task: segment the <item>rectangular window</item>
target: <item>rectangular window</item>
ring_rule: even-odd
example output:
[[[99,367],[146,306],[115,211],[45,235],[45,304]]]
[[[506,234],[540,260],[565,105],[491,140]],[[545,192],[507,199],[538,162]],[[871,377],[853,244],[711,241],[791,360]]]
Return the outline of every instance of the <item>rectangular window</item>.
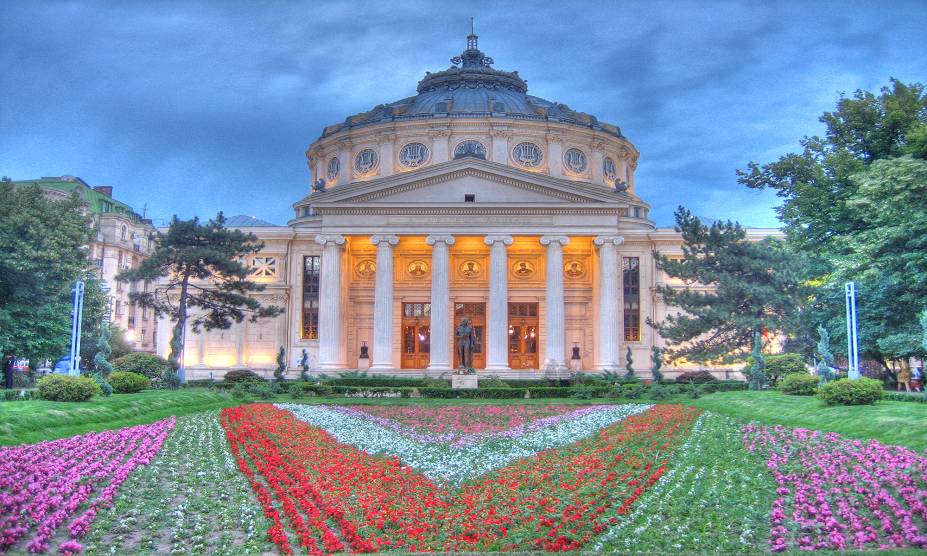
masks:
[[[638,257],[623,257],[623,265],[624,323],[624,340],[635,342],[641,340],[640,291],[640,273]]]
[[[320,256],[312,255],[314,256],[304,256],[302,315],[302,339],[318,339],[318,327],[320,288]]]

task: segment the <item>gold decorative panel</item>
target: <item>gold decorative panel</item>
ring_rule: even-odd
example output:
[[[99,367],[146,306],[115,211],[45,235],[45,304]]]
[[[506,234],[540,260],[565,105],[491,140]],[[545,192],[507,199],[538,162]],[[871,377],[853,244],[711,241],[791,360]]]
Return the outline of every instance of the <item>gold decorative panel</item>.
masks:
[[[372,279],[376,273],[376,262],[371,259],[362,259],[356,263],[354,268],[356,276],[361,279]]]
[[[580,259],[569,259],[564,264],[564,274],[567,279],[574,280],[583,280],[586,276],[586,268],[585,261]]]
[[[427,277],[429,273],[430,267],[429,263],[423,259],[415,259],[406,264],[406,272],[408,276],[414,279],[419,279]]]
[[[536,273],[535,265],[531,260],[519,259],[514,261],[511,267],[511,273],[514,278],[526,280],[534,277]]]
[[[464,279],[475,279],[481,277],[483,270],[482,264],[478,260],[472,259],[465,259],[457,266],[457,272],[460,277]]]

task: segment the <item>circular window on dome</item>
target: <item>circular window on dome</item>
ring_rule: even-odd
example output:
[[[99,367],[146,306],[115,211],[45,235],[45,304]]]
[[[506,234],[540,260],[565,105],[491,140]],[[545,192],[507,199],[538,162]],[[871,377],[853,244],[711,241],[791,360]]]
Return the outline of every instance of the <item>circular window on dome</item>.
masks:
[[[515,163],[521,166],[530,168],[539,166],[543,158],[542,150],[538,145],[528,142],[524,142],[516,145],[512,152],[512,157]]]
[[[378,167],[379,157],[374,149],[366,148],[357,153],[354,160],[354,167],[356,172],[362,175],[371,173]]]
[[[404,167],[409,168],[414,168],[422,166],[428,161],[429,155],[429,150],[424,144],[415,142],[404,145],[399,153],[399,164]]]
[[[327,167],[327,179],[332,180],[338,176],[340,168],[340,160],[336,157],[334,157],[329,160]]]
[[[580,150],[576,148],[571,148],[564,152],[564,164],[568,171],[578,174],[585,172],[587,165],[587,159],[585,154]]]
[[[616,166],[614,160],[610,157],[605,157],[603,160],[603,173],[607,180],[612,181],[616,179],[617,175]]]
[[[465,140],[456,146],[454,153],[454,158],[456,159],[464,157],[474,157],[484,159],[486,159],[486,148],[481,142],[474,140]]]

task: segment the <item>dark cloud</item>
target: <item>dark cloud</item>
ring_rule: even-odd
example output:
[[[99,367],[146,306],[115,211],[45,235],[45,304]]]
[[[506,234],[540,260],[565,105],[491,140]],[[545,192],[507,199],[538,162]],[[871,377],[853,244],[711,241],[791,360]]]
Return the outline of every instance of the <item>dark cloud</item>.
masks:
[[[325,126],[375,105],[409,96],[425,71],[443,69],[459,50],[474,15],[482,46],[502,69],[518,69],[535,95],[561,102],[619,125],[641,152],[637,191],[653,205],[655,219],[666,225],[680,203],[709,218],[734,218],[753,225],[775,225],[775,196],[738,186],[734,172],[751,160],[767,161],[796,148],[800,136],[822,132],[816,116],[833,108],[839,91],[876,90],[894,76],[906,81],[925,81],[927,62],[920,48],[927,23],[927,6],[922,2],[587,2],[534,3],[230,2],[61,2],[0,3],[0,58],[4,85],[0,108],[0,173],[19,179],[47,175],[76,174],[93,184],[113,184],[118,197],[155,217],[244,213],[283,224],[291,215],[291,203],[307,192],[309,176],[303,152]]]

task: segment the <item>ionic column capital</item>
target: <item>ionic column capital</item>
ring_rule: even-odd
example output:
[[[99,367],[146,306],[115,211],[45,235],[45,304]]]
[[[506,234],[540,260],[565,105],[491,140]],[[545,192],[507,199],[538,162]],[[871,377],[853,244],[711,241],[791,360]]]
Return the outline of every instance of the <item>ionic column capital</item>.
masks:
[[[598,246],[603,246],[608,244],[612,244],[615,246],[623,245],[624,239],[622,236],[614,235],[603,235],[601,236],[597,236],[594,240],[594,244]]]
[[[498,242],[506,246],[509,246],[513,244],[513,239],[511,235],[493,234],[495,235],[487,235],[484,239],[484,244],[491,246]]]
[[[395,235],[372,235],[371,238],[371,243],[378,246],[382,243],[386,243],[390,246],[396,246],[399,242],[399,237]]]
[[[559,243],[561,246],[565,246],[570,242],[569,237],[560,235],[545,235],[540,238],[540,243],[544,246],[548,246],[555,243]]]
[[[444,243],[447,245],[455,245],[456,239],[451,235],[430,235],[426,237],[426,243],[433,246],[438,243]]]
[[[340,247],[346,243],[346,239],[343,235],[337,234],[318,234],[315,238],[316,243],[325,246],[330,243]]]

